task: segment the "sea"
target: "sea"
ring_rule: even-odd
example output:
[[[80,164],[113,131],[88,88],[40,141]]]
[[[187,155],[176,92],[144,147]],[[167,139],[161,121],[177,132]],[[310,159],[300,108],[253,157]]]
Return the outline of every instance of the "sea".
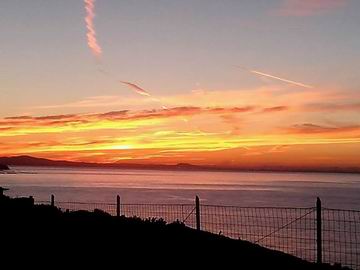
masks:
[[[97,168],[30,167],[20,167],[12,167],[13,174],[0,174],[0,186],[10,189],[5,193],[11,197],[33,196],[36,201],[48,201],[51,195],[55,196],[55,201],[70,202],[100,202],[115,203],[117,194],[121,197],[122,203],[187,204],[194,202],[195,196],[199,196],[202,204],[215,205],[261,207],[265,206],[274,207],[314,207],[317,197],[321,198],[323,207],[342,209],[360,210],[360,174],[340,173],[269,172],[230,172],[138,170]]]

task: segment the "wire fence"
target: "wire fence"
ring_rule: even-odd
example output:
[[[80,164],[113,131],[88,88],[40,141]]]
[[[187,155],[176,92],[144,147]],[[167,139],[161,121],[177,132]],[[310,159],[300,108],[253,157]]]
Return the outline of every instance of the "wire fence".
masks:
[[[205,205],[200,205],[199,200],[194,204],[121,204],[118,196],[118,203],[93,203],[71,202],[55,202],[53,197],[51,202],[37,202],[41,203],[50,203],[65,211],[87,210],[92,211],[96,209],[102,210],[112,215],[123,215],[127,217],[154,218],[162,219],[169,222],[179,221],[192,228],[196,228],[213,233],[223,235],[231,238],[245,240],[269,248],[287,253],[312,262],[337,263],[356,270],[360,270],[360,211],[321,208],[320,199],[316,207],[302,208],[256,207],[248,207]]]
[[[282,251],[310,261],[316,262],[316,227],[315,210],[312,208],[286,208],[264,207],[233,207],[211,206],[206,205],[201,207],[201,225],[204,230],[225,235],[231,238],[245,240],[269,248]]]
[[[360,269],[360,211],[330,209],[324,208],[322,211],[322,247],[323,260],[326,262],[339,262],[355,269]]]

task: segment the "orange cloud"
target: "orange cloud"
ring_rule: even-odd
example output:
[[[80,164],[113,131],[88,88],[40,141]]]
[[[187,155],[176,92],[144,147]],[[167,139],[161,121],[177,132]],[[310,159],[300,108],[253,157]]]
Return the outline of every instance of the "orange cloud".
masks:
[[[289,107],[287,106],[274,106],[276,107],[271,107],[265,108],[261,111],[265,113],[278,112],[285,111],[289,109]]]
[[[356,111],[360,112],[360,103],[353,103],[343,104],[325,103],[317,103],[313,104],[307,104],[302,107],[306,110],[319,111]]]
[[[9,132],[3,132],[0,136],[7,136],[22,135],[30,133],[47,133],[63,131],[71,131],[76,129],[81,130],[92,130],[109,128],[110,129],[123,129],[134,128],[146,125],[153,125],[170,118],[184,116],[192,116],[206,114],[242,113],[253,111],[253,107],[233,107],[229,108],[213,107],[208,107],[204,108],[198,107],[179,107],[167,109],[153,110],[147,110],[136,112],[131,112],[127,110],[109,112],[105,113],[77,115],[73,114],[65,115],[56,115],[35,117],[27,116],[22,116],[8,117],[0,120],[0,130]]]
[[[316,147],[320,152],[316,156],[324,162],[328,148],[332,148],[331,165],[339,161],[335,159],[337,153],[344,151],[351,157],[347,165],[355,163],[356,158],[355,145],[360,144],[360,128],[357,124],[339,123],[331,124],[316,110],[345,110],[349,116],[356,113],[357,103],[336,103],[332,95],[325,99],[320,93],[294,93],[294,98],[289,98],[289,94],[276,92],[266,93],[266,102],[262,98],[262,91],[258,91],[259,97],[254,105],[248,93],[236,93],[237,99],[230,100],[230,94],[225,92],[195,93],[201,97],[209,97],[213,100],[221,99],[231,101],[224,106],[208,104],[201,106],[207,99],[191,106],[181,106],[165,109],[133,110],[124,109],[115,111],[86,114],[56,114],[44,116],[14,116],[0,119],[0,155],[15,155],[26,154],[49,158],[86,161],[107,162],[128,162],[165,163],[192,162],[196,164],[243,165],[251,162],[260,166],[272,163],[299,164],[308,162],[308,153],[302,149],[309,151]],[[309,96],[314,103],[308,104]],[[321,103],[322,98],[330,103]],[[190,95],[183,98],[189,99]],[[311,123],[307,122],[310,117]]]
[[[304,134],[328,133],[343,133],[352,132],[357,131],[355,132],[360,132],[360,125],[352,125],[335,127],[331,126],[326,126],[313,124],[309,123],[304,123],[306,124],[295,125],[291,127],[286,129],[289,133]]]

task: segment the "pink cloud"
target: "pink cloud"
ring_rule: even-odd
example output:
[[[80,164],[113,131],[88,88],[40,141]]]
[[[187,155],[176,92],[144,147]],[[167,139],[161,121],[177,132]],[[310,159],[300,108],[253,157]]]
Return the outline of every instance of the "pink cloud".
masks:
[[[276,10],[276,14],[283,16],[289,16],[302,17],[311,16],[331,11],[336,10],[345,6],[348,2],[348,0],[283,0],[281,6]]]

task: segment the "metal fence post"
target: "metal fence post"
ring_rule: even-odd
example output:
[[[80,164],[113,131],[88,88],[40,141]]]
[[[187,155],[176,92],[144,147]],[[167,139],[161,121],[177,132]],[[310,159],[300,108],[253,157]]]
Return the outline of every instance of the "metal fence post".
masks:
[[[55,205],[55,201],[53,193],[51,196],[51,206],[54,207]]]
[[[316,213],[317,235],[317,263],[322,263],[322,218],[321,209],[322,211],[321,201],[319,197],[318,196],[316,203]]]
[[[196,207],[196,228],[197,230],[201,230],[201,226],[200,213],[200,201],[198,196],[196,196],[196,201],[195,199]]]
[[[116,209],[116,213],[117,217],[120,217],[120,197],[121,196],[117,195],[117,200]]]

